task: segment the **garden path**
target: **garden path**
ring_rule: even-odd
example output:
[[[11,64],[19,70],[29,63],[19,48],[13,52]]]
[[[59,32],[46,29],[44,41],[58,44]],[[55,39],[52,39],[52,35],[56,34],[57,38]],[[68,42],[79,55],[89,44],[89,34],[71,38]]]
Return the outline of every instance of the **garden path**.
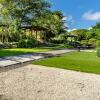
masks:
[[[100,100],[100,75],[84,73],[80,72],[73,71],[61,69],[55,68],[51,68],[43,66],[37,65],[29,65],[25,66],[11,70],[5,71],[0,73],[0,100]]]
[[[8,57],[0,58],[0,67],[14,66],[18,64],[22,65],[24,63],[30,62],[41,59],[45,58],[59,55],[70,52],[75,51],[76,50],[63,49],[61,50],[57,50],[45,52],[34,53],[32,54],[28,54],[16,56],[12,56]]]

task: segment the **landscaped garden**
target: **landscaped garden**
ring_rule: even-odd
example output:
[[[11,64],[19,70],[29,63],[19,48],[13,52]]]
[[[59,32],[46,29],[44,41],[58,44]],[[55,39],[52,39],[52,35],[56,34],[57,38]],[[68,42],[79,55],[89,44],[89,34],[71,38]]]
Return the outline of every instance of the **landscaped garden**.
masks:
[[[100,23],[98,23],[90,29],[78,29],[70,31],[68,31],[68,26],[67,24],[69,23],[67,17],[69,16],[65,16],[62,11],[56,10],[52,10],[52,3],[48,2],[48,0],[30,0],[30,2],[26,0],[18,1],[14,1],[8,0],[10,1],[2,0],[0,2],[1,7],[0,8],[0,31],[0,49],[9,48],[31,48],[45,46],[49,46],[49,44],[59,45],[60,44],[65,45],[61,48],[65,47],[68,48],[77,48],[77,46],[84,46],[90,48],[95,48],[96,46],[96,42],[99,41],[100,41]]]
[[[35,52],[39,52],[58,49],[69,48],[74,48],[76,49],[82,47],[80,48],[89,49],[94,49],[98,47],[97,54],[93,52],[94,53],[75,52],[63,55],[64,56],[59,57],[49,58],[45,60],[37,62],[33,64],[38,64],[55,67],[80,71],[88,72],[99,73],[99,68],[100,46],[100,23],[98,23],[90,28],[88,29],[77,29],[69,31],[68,30],[68,18],[69,16],[64,15],[62,11],[56,10],[52,10],[52,8],[51,3],[46,0],[29,0],[31,1],[25,0],[17,1],[5,0],[1,0],[0,3],[0,57],[13,56],[15,55],[26,54]]]
[[[62,68],[63,69],[72,70],[84,72],[93,73],[100,74],[100,58],[96,57],[96,52],[73,52],[69,53],[62,55],[59,57],[55,57],[42,60],[34,62],[32,63],[38,65],[42,65],[50,67]]]
[[[100,100],[100,0],[0,0],[0,100]]]

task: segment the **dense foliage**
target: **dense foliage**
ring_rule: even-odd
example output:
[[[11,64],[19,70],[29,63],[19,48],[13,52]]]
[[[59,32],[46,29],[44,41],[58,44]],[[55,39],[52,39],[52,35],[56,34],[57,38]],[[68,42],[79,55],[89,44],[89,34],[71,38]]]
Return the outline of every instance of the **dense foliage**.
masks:
[[[51,37],[53,37],[62,32],[66,32],[64,30],[64,25],[63,16],[62,12],[58,11],[52,11],[50,10],[51,4],[46,0],[11,0],[0,0],[0,40],[2,43],[9,42],[19,42],[19,45],[17,46],[23,47],[30,47],[34,46],[37,42],[35,41],[45,42],[49,40],[50,40]],[[39,39],[38,37],[39,34]],[[33,37],[35,38],[30,38]],[[28,43],[28,45],[26,44]],[[27,40],[27,43],[26,42]],[[32,42],[34,43],[31,43]],[[23,43],[23,46],[22,45]]]
[[[52,11],[51,8],[51,3],[46,0],[0,0],[0,48],[5,47],[3,48],[16,47],[20,47],[31,48],[37,46],[42,43],[46,44],[50,43],[59,44],[63,44],[67,46],[75,47],[79,46],[92,47],[96,47],[96,44],[99,40],[100,42],[100,23],[98,23],[90,29],[79,29],[69,32],[68,33],[65,26],[65,22],[63,13],[60,11]],[[14,44],[13,46],[11,45]]]
[[[71,35],[73,35],[77,37],[73,39],[73,42],[77,42],[76,41],[80,44],[79,45],[83,46],[92,47],[96,47],[97,42],[99,42],[100,40],[100,23],[98,23],[90,29],[80,29],[74,30],[68,33]]]

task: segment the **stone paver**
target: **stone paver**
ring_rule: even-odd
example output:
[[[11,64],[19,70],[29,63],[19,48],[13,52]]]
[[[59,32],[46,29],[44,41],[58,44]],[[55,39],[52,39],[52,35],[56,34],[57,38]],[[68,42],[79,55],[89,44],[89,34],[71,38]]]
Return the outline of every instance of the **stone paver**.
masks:
[[[69,52],[76,51],[74,50],[62,49],[64,50],[58,50],[45,52],[44,53],[52,54],[53,55],[57,55]]]
[[[12,65],[19,64],[32,61],[40,59],[51,56],[53,56],[65,53],[74,51],[76,50],[71,50],[65,49],[63,50],[59,50],[44,52],[38,53],[28,54],[17,56],[13,56],[4,58],[0,58],[0,67],[4,67]]]
[[[100,100],[100,75],[90,74],[73,71],[66,70],[54,68],[50,68],[42,66],[34,65],[28,65],[16,69],[5,71],[0,73],[0,100]]]
[[[18,64],[19,62],[9,60],[3,59],[1,60],[0,61],[0,67],[3,67],[11,65]]]

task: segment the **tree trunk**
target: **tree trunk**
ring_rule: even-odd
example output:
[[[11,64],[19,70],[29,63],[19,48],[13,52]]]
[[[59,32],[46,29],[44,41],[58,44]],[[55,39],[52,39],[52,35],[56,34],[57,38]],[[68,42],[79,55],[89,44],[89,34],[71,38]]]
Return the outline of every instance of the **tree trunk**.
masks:
[[[37,38],[37,30],[36,33],[36,41],[38,41]]]

